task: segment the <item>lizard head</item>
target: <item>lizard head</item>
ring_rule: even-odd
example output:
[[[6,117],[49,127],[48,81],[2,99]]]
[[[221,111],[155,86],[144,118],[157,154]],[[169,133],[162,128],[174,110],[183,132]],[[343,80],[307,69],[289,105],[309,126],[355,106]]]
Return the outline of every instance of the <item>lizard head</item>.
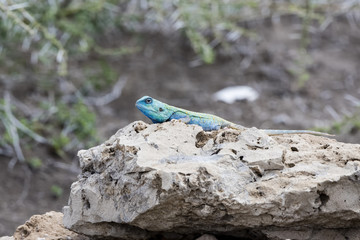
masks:
[[[170,106],[157,100],[153,98],[148,96],[145,96],[136,101],[136,107],[145,115],[150,119],[151,119],[153,123],[161,123],[167,121],[173,113],[173,112],[170,108]]]

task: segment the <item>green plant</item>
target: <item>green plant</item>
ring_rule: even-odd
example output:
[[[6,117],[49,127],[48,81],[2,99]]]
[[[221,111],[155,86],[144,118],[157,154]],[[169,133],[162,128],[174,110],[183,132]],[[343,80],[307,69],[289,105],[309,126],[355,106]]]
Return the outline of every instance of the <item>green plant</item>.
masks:
[[[140,4],[135,0],[124,1],[120,0],[57,1],[45,1],[40,4],[35,0],[26,1],[14,0],[0,1],[0,36],[2,40],[0,54],[6,54],[7,58],[15,56],[12,51],[6,51],[6,49],[16,49],[22,44],[22,51],[30,51],[32,56],[32,63],[41,62],[49,68],[57,62],[59,75],[68,75],[68,61],[72,56],[92,52],[102,55],[118,55],[131,54],[139,50],[139,46],[131,47],[127,46],[115,47],[111,49],[105,48],[97,42],[98,36],[107,34],[113,30],[139,33],[155,31],[166,34],[180,31],[185,34],[192,47],[205,63],[213,63],[216,54],[215,47],[221,47],[226,48],[243,36],[249,36],[249,30],[240,26],[243,22],[266,18],[273,15],[290,14],[296,15],[303,19],[302,45],[306,47],[308,40],[308,28],[311,21],[325,21],[327,15],[334,15],[344,12],[356,11],[360,4],[356,1],[342,3],[342,1],[335,2],[330,0],[324,1],[307,0],[303,1],[243,0],[244,1],[230,0],[225,2],[221,0],[204,0],[200,1],[184,0],[147,0]]]
[[[225,4],[220,0],[189,1],[191,0],[173,1],[171,5],[167,4],[171,1],[164,0],[150,1],[149,9],[155,10],[155,16],[159,23],[167,22],[172,15],[177,17],[174,25],[179,25],[181,29],[189,40],[192,47],[205,63],[213,63],[215,59],[215,46],[221,46],[226,47],[231,42],[236,42],[242,35],[247,35],[248,31],[244,28],[240,27],[237,23],[245,19],[242,14],[247,11],[256,15],[258,10],[258,1],[229,1]],[[145,19],[149,20],[152,14],[145,14]],[[164,11],[164,6],[168,7],[167,11]]]
[[[34,169],[38,169],[42,167],[43,165],[43,163],[41,159],[37,157],[34,157],[30,158],[27,162],[30,166],[30,167]]]
[[[336,121],[333,123],[328,127],[318,128],[314,128],[314,130],[332,133],[341,134],[357,132],[360,130],[360,108],[359,110],[351,115],[345,116],[340,121]]]
[[[51,186],[50,191],[52,195],[56,198],[60,198],[63,194],[63,189],[59,186],[55,184]]]
[[[97,91],[106,89],[114,85],[114,84],[118,79],[118,74],[106,61],[102,60],[98,62],[97,61],[97,66],[90,66],[85,68],[86,71],[88,76],[89,81],[85,84],[90,84],[92,88],[93,88]]]
[[[25,157],[22,150],[20,143],[23,135],[28,137],[39,143],[47,144],[49,142],[45,138],[39,135],[27,126],[17,119],[13,113],[14,108],[11,107],[10,101],[10,97],[9,93],[6,93],[4,98],[0,104],[0,120],[4,127],[5,131],[4,138],[4,142],[12,145],[17,158],[19,160],[23,162],[25,161]]]
[[[290,73],[296,80],[297,86],[298,88],[302,88],[310,78],[310,74],[308,70],[309,66],[313,63],[313,59],[312,58],[308,53],[306,49],[299,49],[296,56],[295,57],[294,61],[289,65],[288,69],[287,69]]]
[[[41,167],[42,165],[41,159],[28,150],[32,148],[39,143],[47,145],[51,145],[57,155],[65,158],[67,152],[75,151],[79,148],[86,146],[91,146],[97,142],[95,121],[96,117],[89,107],[80,100],[73,104],[66,104],[60,101],[55,107],[50,104],[40,104],[45,112],[40,116],[48,116],[43,119],[39,118],[28,118],[20,117],[20,121],[15,116],[16,109],[10,107],[10,99],[8,94],[0,104],[0,118],[4,131],[0,143],[2,146],[11,145],[18,160],[22,162],[26,162],[34,169]],[[43,136],[35,132],[40,130]],[[29,154],[26,157],[23,150]],[[16,115],[22,116],[20,111]]]
[[[66,146],[70,143],[70,138],[61,133],[60,135],[56,135],[51,138],[51,144],[53,147],[56,153],[60,156],[64,158],[65,158],[65,152],[64,150]]]
[[[124,55],[132,53],[139,48],[123,47],[115,48],[115,51],[99,46],[94,39],[94,34],[100,34],[116,27],[119,14],[115,5],[118,1],[104,0],[74,1],[46,1],[41,4],[34,0],[24,2],[16,0],[0,1],[0,36],[3,38],[0,47],[6,47],[3,49],[17,49],[16,45],[22,45],[24,51],[30,51],[32,56],[32,63],[40,62],[50,68],[56,62],[58,65],[58,74],[64,76],[68,75],[68,60],[70,55],[94,51],[100,54]],[[12,52],[4,50],[0,54],[7,54],[8,58],[13,56]]]
[[[57,106],[57,111],[55,117],[58,123],[62,128],[67,129],[67,133],[74,133],[79,140],[94,139],[96,134],[96,127],[95,123],[96,117],[94,113],[90,111],[88,106],[80,100],[72,106],[69,106],[65,104],[60,102]]]

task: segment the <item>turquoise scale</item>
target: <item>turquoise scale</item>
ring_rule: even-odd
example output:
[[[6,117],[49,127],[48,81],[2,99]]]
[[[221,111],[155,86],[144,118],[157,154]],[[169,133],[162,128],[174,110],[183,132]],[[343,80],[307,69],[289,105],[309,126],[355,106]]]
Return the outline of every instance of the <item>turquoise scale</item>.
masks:
[[[218,123],[215,119],[211,118],[210,118],[204,114],[200,117],[201,116],[197,117],[189,116],[188,114],[178,111],[179,112],[175,112],[170,116],[169,120],[175,119],[177,120],[181,120],[187,123],[188,124],[193,124],[201,126],[205,131],[217,130],[221,128],[221,124]]]

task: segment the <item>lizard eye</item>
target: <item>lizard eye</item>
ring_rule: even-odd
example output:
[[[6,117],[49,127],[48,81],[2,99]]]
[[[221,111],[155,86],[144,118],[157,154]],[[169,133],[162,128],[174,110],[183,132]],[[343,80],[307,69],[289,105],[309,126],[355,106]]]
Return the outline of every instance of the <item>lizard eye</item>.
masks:
[[[164,109],[160,107],[159,110],[161,112],[165,111],[164,110]]]
[[[146,100],[145,98],[145,103],[150,104],[152,103],[152,99],[151,98],[147,98]]]

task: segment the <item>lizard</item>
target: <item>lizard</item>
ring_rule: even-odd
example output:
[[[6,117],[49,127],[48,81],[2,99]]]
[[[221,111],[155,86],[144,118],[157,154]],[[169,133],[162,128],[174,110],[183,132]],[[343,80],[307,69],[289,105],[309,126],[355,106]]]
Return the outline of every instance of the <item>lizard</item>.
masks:
[[[168,121],[175,120],[179,120],[187,124],[194,124],[198,125],[202,127],[204,131],[208,131],[217,130],[224,128],[229,128],[239,130],[243,130],[247,129],[246,127],[236,124],[217,116],[210,114],[191,111],[169,105],[153,98],[148,96],[144,96],[137,100],[135,106],[146,116],[154,123],[162,123]],[[308,130],[284,130],[264,129],[260,129],[268,135],[293,134],[308,134],[324,136],[334,136],[326,133]]]

